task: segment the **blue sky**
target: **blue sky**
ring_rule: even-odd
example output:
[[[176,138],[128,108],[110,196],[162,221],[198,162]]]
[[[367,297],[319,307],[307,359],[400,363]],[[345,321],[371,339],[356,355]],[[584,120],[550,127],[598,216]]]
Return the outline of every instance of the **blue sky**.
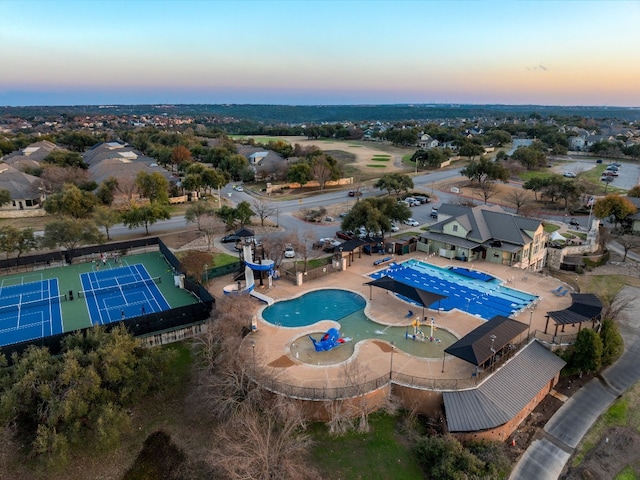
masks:
[[[170,103],[343,104],[442,103],[640,106],[640,1],[519,1],[477,0],[473,1],[255,0],[158,1],[154,0],[0,0],[0,105],[48,105]]]

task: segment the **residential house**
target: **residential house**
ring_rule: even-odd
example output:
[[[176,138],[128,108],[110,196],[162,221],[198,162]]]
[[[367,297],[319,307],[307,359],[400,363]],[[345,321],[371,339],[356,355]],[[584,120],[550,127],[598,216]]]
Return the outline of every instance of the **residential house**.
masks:
[[[634,197],[626,197],[630,202],[634,204],[638,210],[637,212],[629,216],[627,220],[630,220],[631,231],[634,233],[640,233],[640,198]]]
[[[114,201],[114,205],[123,205],[137,197],[137,190],[135,186],[135,181],[139,172],[144,172],[150,174],[158,172],[171,183],[175,183],[177,179],[173,174],[158,164],[155,159],[140,154],[132,148],[116,142],[98,144],[84,154],[84,160],[89,166],[89,178],[99,184],[112,177],[118,181],[118,187]]]
[[[420,234],[417,250],[436,254],[442,257],[470,262],[482,260],[532,271],[539,271],[545,264],[546,252],[544,228],[540,220],[524,217],[506,212],[499,206],[483,206],[469,207],[447,204],[443,204],[438,211],[438,217],[442,220],[431,226],[427,232]]]
[[[4,163],[0,165],[0,188],[8,191],[12,199],[10,203],[0,207],[3,210],[32,210],[40,207],[45,198],[41,178],[24,173],[9,165]]]
[[[3,157],[3,161],[7,164],[21,171],[40,167],[40,163],[52,152],[55,150],[62,150],[58,146],[51,142],[44,140],[32,144],[18,151],[12,153]]]
[[[426,149],[435,148],[439,146],[439,142],[438,140],[433,138],[429,135],[427,134],[423,134],[419,140],[418,143],[418,147],[422,149]]]

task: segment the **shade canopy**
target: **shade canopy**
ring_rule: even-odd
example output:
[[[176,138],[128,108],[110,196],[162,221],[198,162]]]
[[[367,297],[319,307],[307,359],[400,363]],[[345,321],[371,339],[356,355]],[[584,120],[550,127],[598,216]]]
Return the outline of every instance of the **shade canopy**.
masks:
[[[459,340],[444,350],[448,354],[455,356],[477,366],[483,365],[507,345],[527,329],[528,325],[503,316],[495,316],[490,320],[481,325]]]
[[[388,276],[384,276],[380,278],[366,283],[368,285],[377,287],[394,292],[412,300],[424,307],[428,307],[441,299],[448,298],[447,296],[425,290],[420,289],[398,281]]]
[[[255,232],[247,228],[244,227],[234,233],[240,238],[244,238],[253,237]]]

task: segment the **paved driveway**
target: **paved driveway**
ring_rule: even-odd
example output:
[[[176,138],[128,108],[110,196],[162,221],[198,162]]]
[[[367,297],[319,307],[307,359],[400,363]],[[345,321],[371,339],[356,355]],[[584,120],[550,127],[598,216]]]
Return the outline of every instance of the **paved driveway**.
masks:
[[[625,345],[625,351],[618,361],[603,372],[600,379],[595,378],[576,393],[557,411],[544,428],[544,434],[542,438],[531,443],[513,470],[509,478],[513,480],[557,480],[567,461],[586,433],[601,414],[628,388],[640,380],[640,371],[637,367],[640,357],[640,335],[639,331],[640,319],[634,314],[640,307],[640,289],[626,286],[619,295],[621,301],[630,302],[629,307],[619,316],[618,323]]]

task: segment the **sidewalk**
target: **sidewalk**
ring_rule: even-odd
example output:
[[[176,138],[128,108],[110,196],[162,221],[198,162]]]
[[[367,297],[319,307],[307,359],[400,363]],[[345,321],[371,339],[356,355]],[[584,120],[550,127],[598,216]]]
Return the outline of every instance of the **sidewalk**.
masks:
[[[562,472],[566,464],[585,435],[602,413],[628,388],[640,380],[640,371],[637,367],[640,361],[640,318],[633,314],[640,308],[640,289],[627,286],[621,292],[622,301],[632,301],[633,305],[627,312],[622,314],[618,321],[621,335],[625,343],[625,351],[617,362],[602,372],[601,379],[595,378],[570,398],[555,414],[545,426],[543,438],[533,441],[518,462],[510,475],[510,480],[556,480]]]

